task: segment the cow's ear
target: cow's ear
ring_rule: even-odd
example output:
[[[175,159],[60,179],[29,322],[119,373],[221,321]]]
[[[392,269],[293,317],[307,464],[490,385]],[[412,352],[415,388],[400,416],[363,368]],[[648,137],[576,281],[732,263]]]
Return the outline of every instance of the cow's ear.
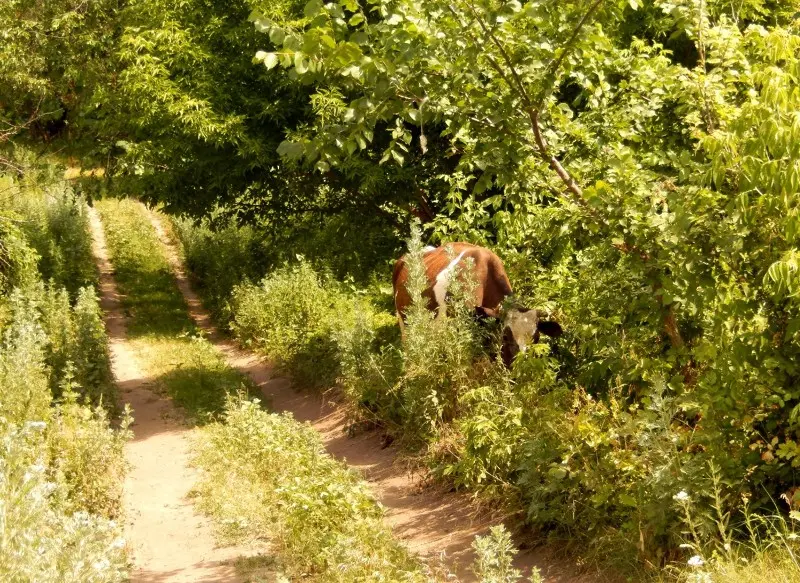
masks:
[[[497,310],[480,306],[475,306],[475,313],[479,319],[499,319],[499,314]]]
[[[549,321],[543,320],[538,322],[537,328],[539,332],[554,338],[562,335],[563,331],[560,325],[553,321]]]

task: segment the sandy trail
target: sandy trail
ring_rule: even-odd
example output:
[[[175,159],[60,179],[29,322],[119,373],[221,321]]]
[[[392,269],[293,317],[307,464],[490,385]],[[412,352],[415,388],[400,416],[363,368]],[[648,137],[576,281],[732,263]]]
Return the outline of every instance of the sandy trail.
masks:
[[[90,209],[93,249],[100,272],[101,305],[109,338],[113,371],[120,390],[122,401],[131,405],[135,419],[133,426],[134,438],[126,447],[125,453],[130,469],[124,484],[125,534],[134,564],[130,579],[131,583],[203,582],[234,583],[244,580],[236,575],[232,560],[240,556],[251,556],[258,550],[252,547],[217,547],[210,522],[195,512],[186,495],[197,480],[197,471],[189,466],[189,429],[179,423],[180,416],[169,399],[158,396],[148,388],[149,380],[139,367],[126,338],[126,323],[108,254],[102,224],[96,210]]]
[[[406,543],[411,550],[428,559],[439,559],[464,583],[477,580],[470,568],[474,557],[471,547],[475,535],[485,534],[491,525],[498,523],[487,516],[475,516],[475,507],[468,495],[438,491],[425,487],[398,462],[401,453],[394,447],[382,448],[381,436],[373,431],[350,439],[345,433],[346,421],[343,408],[323,396],[293,390],[289,380],[275,375],[270,365],[261,357],[241,348],[216,329],[198,297],[191,288],[182,262],[160,216],[151,211],[151,221],[165,249],[179,288],[187,302],[191,316],[222,353],[230,365],[244,373],[255,383],[275,411],[290,411],[299,421],[308,421],[320,434],[329,453],[361,472],[387,511],[386,518],[395,535]],[[515,563],[527,576],[534,566],[538,567],[548,583],[587,583],[597,581],[595,576],[581,575],[575,564],[554,555],[552,550],[535,549],[521,552]]]

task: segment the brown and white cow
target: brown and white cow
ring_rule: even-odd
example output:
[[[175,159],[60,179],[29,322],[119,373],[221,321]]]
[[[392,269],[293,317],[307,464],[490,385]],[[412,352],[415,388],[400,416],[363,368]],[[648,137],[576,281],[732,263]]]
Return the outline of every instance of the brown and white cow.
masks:
[[[560,325],[554,322],[541,319],[542,311],[515,307],[500,313],[502,302],[512,294],[512,289],[501,259],[488,249],[467,243],[455,242],[438,248],[427,247],[422,258],[429,286],[423,292],[431,311],[438,311],[438,317],[444,317],[447,311],[446,300],[448,287],[455,274],[471,278],[475,285],[472,303],[479,317],[503,318],[502,359],[508,367],[519,352],[525,352],[529,344],[538,342],[540,333],[555,337],[560,336],[562,332]],[[399,322],[402,330],[405,312],[412,300],[406,288],[408,273],[404,256],[396,262],[393,274],[394,299]],[[472,265],[468,275],[465,270],[466,265]]]

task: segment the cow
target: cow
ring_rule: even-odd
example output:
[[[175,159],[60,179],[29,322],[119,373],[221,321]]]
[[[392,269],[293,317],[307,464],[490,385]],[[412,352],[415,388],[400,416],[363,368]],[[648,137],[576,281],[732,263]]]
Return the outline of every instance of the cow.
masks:
[[[428,284],[422,295],[427,299],[429,310],[437,312],[437,318],[445,317],[447,312],[446,299],[449,285],[455,273],[464,273],[466,265],[471,264],[470,276],[474,283],[474,295],[471,301],[479,318],[502,319],[503,329],[501,356],[504,363],[509,367],[518,353],[526,351],[529,344],[538,342],[541,333],[555,338],[562,334],[562,328],[558,323],[542,319],[543,313],[538,310],[519,307],[512,307],[501,312],[502,303],[512,295],[512,289],[501,259],[488,249],[467,243],[453,242],[441,247],[426,247],[423,251],[423,262]],[[406,286],[408,275],[405,255],[396,262],[393,273],[393,283],[395,306],[402,333],[405,313],[412,300]]]

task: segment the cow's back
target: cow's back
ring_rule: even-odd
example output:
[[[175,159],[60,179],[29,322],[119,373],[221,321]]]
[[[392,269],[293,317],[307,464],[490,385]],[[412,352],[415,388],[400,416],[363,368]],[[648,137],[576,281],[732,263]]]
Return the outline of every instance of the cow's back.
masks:
[[[428,251],[422,256],[428,285],[422,295],[428,299],[428,309],[435,310],[438,306],[434,291],[438,276],[447,269],[455,270],[456,266],[463,267],[468,259],[472,259],[472,274],[476,285],[474,301],[475,305],[494,310],[511,292],[511,287],[501,260],[491,250],[468,243],[454,242]],[[395,299],[395,304],[398,314],[403,314],[412,301],[406,288],[408,273],[405,255],[396,262],[393,273],[393,284]]]

